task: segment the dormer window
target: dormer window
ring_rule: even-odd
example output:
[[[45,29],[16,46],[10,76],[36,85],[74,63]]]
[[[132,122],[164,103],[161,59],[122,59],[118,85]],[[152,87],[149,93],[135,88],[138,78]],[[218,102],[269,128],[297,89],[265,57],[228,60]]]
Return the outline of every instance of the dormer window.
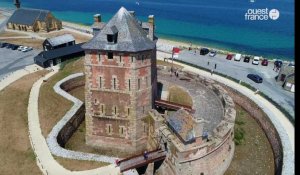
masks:
[[[118,28],[117,30],[116,26],[111,26],[113,27],[109,27],[106,32],[107,38],[107,42],[109,43],[113,43],[113,44],[117,43],[118,33]]]
[[[113,40],[114,36],[115,35],[109,35],[111,34],[107,35],[107,41],[110,42],[114,42],[114,38]]]

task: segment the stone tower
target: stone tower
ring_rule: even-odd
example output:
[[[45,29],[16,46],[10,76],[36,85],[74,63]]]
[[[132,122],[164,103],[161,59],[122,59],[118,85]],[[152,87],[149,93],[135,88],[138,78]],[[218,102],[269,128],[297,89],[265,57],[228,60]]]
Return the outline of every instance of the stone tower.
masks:
[[[14,5],[15,5],[17,9],[19,9],[21,4],[19,0],[14,0]]]
[[[87,43],[82,46],[85,51],[85,63],[86,85],[85,89],[86,113],[86,144],[99,148],[130,153],[139,153],[146,149],[147,143],[148,127],[145,121],[148,115],[148,111],[152,109],[156,95],[157,82],[156,59],[156,43],[148,38],[146,33],[133,15],[131,15],[123,6],[111,19],[100,32],[96,35]]]

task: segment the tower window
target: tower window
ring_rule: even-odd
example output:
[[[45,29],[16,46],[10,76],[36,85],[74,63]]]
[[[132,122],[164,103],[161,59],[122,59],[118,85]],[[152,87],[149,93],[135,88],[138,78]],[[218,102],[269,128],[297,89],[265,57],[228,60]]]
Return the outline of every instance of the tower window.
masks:
[[[121,64],[122,60],[122,57],[120,55],[119,57],[119,61]]]
[[[134,59],[133,55],[132,57],[131,55],[131,61],[133,64]]]
[[[140,90],[140,79],[138,79],[138,90]]]
[[[101,108],[101,112],[104,113],[104,105],[102,103]]]
[[[131,83],[129,78],[128,83],[128,88],[130,92],[131,89]]]
[[[113,84],[115,90],[116,88],[116,78],[113,78]]]
[[[130,109],[129,107],[127,111],[128,115],[130,115]]]
[[[113,52],[108,52],[107,55],[108,59],[113,59]]]
[[[98,59],[100,63],[101,60],[101,54],[98,54]]]
[[[120,136],[124,136],[125,127],[123,126],[119,126],[119,132]]]
[[[112,125],[113,124],[106,124],[106,133],[109,135],[111,135],[113,130]]]
[[[102,77],[100,77],[99,80],[99,87],[102,88]]]
[[[117,107],[115,105],[114,110],[115,116],[117,113]]]

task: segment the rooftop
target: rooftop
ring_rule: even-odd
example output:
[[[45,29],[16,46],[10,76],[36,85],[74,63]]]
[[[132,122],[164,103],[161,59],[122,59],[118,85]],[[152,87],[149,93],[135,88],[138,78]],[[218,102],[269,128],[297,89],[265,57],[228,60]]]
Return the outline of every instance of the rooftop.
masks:
[[[34,58],[41,62],[44,62],[51,59],[62,57],[73,54],[81,52],[83,52],[83,49],[81,47],[83,43],[79,43],[81,44],[77,44],[70,46],[64,47],[52,50],[47,51],[43,51]]]
[[[193,116],[183,109],[180,109],[166,119],[168,124],[171,128],[176,134],[184,144],[191,143],[195,141],[195,135],[193,125]]]
[[[61,35],[56,37],[46,39],[52,46],[56,46],[70,42],[75,41],[75,38],[70,34],[63,34],[65,35]]]
[[[45,20],[49,12],[51,11],[39,9],[23,8],[18,8],[20,9],[15,10],[11,17],[9,18],[7,22],[10,23],[14,23],[26,25],[32,25],[37,21],[43,21]]]
[[[102,30],[87,43],[83,45],[83,49],[100,50],[120,51],[133,52],[148,50],[155,48],[155,43],[148,38],[146,33],[138,23],[136,19],[122,6],[119,11],[115,14]],[[107,40],[107,35],[111,34],[117,32],[117,43],[109,43]]]

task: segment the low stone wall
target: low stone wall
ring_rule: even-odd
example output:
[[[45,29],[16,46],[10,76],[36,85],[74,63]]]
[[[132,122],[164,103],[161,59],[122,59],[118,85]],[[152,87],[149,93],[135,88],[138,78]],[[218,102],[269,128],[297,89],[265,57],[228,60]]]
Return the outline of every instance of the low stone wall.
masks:
[[[281,141],[278,133],[274,126],[268,117],[255,103],[245,96],[237,91],[231,88],[223,86],[234,101],[236,103],[245,109],[257,122],[264,131],[271,145],[273,151],[275,164],[275,174],[277,175],[282,174],[283,158],[283,151]]]
[[[66,124],[60,131],[58,134],[57,139],[58,144],[62,147],[65,147],[65,145],[79,126],[84,120],[85,114],[85,107],[86,106],[82,105],[69,121]]]
[[[117,157],[111,157],[107,156],[81,152],[69,150],[62,147],[72,135],[80,124],[84,118],[85,110],[83,102],[69,94],[64,90],[62,88],[68,89],[69,90],[81,84],[80,82],[75,82],[78,77],[81,77],[85,74],[81,73],[77,73],[69,76],[63,79],[56,83],[54,87],[54,91],[58,94],[71,101],[74,103],[72,107],[52,129],[47,138],[47,143],[50,150],[52,154],[60,157],[81,160],[97,161],[101,162],[114,163],[116,158]]]

